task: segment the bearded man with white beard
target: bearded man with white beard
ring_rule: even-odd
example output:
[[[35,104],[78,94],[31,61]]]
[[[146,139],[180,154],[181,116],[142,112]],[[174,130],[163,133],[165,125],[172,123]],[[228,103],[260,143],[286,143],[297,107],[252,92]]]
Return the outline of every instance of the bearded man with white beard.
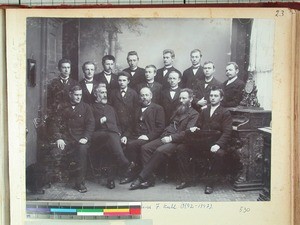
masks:
[[[185,88],[187,89],[181,89],[179,97],[180,104],[179,106],[171,118],[170,123],[164,130],[160,138],[154,140],[146,144],[141,147],[141,157],[143,168],[138,177],[132,184],[131,182],[130,190],[133,190],[147,188],[151,186],[154,186],[155,180],[153,173],[154,171],[167,157],[172,155],[181,144],[182,146],[184,139],[185,131],[192,127],[194,127],[199,116],[198,112],[191,107],[191,103],[193,99],[193,90]]]

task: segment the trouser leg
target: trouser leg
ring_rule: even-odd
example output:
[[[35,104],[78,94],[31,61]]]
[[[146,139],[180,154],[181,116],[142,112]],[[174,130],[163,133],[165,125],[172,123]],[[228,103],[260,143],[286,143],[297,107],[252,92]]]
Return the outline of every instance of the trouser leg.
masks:
[[[76,144],[75,147],[76,148],[74,153],[75,155],[75,161],[78,163],[79,169],[77,172],[77,177],[76,175],[75,181],[77,184],[82,183],[85,181],[86,172],[87,166],[87,150],[89,146],[88,144]]]
[[[134,140],[129,140],[127,145],[124,151],[126,158],[131,162],[140,163],[141,150],[141,146],[147,143],[147,141],[138,139]]]
[[[189,146],[184,144],[181,144],[177,146],[176,150],[176,154],[178,162],[178,166],[180,174],[181,180],[183,182],[188,182],[192,181],[190,163],[190,157]]]

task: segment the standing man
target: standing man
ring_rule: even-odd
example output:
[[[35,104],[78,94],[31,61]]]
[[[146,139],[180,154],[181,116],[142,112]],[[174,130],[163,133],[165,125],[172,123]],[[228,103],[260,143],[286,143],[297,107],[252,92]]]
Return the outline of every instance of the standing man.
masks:
[[[93,93],[93,89],[98,85],[98,81],[94,80],[95,65],[93,62],[88,61],[83,64],[82,68],[84,75],[84,79],[79,83],[82,89],[82,100],[86,103],[91,104],[95,102],[95,97]]]
[[[145,73],[144,75],[146,79],[147,80],[137,85],[137,88],[138,92],[144,87],[149,87],[152,93],[152,98],[151,102],[158,104],[161,104],[161,99],[162,85],[154,80],[157,70],[155,66],[153,65],[149,65],[145,67]]]
[[[135,116],[135,109],[137,108],[139,99],[137,94],[136,91],[128,87],[128,85],[130,82],[130,76],[127,72],[123,71],[122,71],[118,73],[118,78],[119,88],[114,90],[111,94],[111,99],[112,105],[114,108],[117,114],[119,121],[122,135],[126,136],[121,139],[121,140],[123,144],[127,143],[126,139],[132,131],[134,126],[135,120],[134,122]]]
[[[47,87],[47,105],[49,116],[53,116],[51,115],[57,113],[58,105],[69,101],[69,91],[71,87],[78,84],[79,83],[71,78],[70,79],[71,67],[71,61],[68,59],[60,59],[58,63],[58,68],[60,72],[59,76],[58,77],[53,79]]]
[[[170,49],[167,49],[163,51],[163,59],[164,67],[157,70],[157,74],[155,78],[155,82],[156,81],[161,84],[162,84],[164,90],[170,87],[168,82],[168,78],[169,74],[173,71],[177,72],[180,76],[180,79],[182,75],[180,71],[176,69],[173,65],[175,59],[175,55],[174,51]]]
[[[197,150],[203,157],[203,153],[208,153],[208,157],[210,162],[208,175],[210,179],[205,188],[205,194],[211,194],[213,191],[213,186],[215,181],[212,175],[214,175],[222,169],[223,163],[223,157],[227,145],[231,137],[232,125],[232,118],[230,113],[227,109],[223,108],[220,104],[223,99],[224,94],[222,89],[218,87],[212,87],[210,94],[210,105],[202,111],[197,122],[196,127],[192,127],[189,131],[186,131],[186,137],[188,142],[188,135],[195,135],[200,142],[196,144],[182,145],[177,150],[177,156],[179,163],[179,167],[182,183],[175,188],[178,189],[182,189],[191,186],[191,180],[189,164],[190,155],[188,154],[190,149]]]
[[[105,144],[107,151],[105,151],[112,159],[112,161],[115,161],[120,168],[124,172],[128,170],[130,164],[128,160],[125,156],[121,144],[121,132],[118,126],[117,121],[117,116],[115,111],[113,107],[107,104],[107,90],[104,84],[99,84],[94,90],[94,94],[96,98],[95,102],[92,104],[92,108],[94,115],[96,124],[96,128],[93,136],[91,149],[99,152],[99,148]],[[115,183],[114,181],[116,174],[111,165],[108,177],[106,187],[110,189],[115,188]]]
[[[165,128],[165,124],[164,111],[162,107],[152,102],[152,93],[149,87],[143,87],[140,91],[140,97],[141,103],[139,107],[138,107],[136,111],[135,128],[133,132],[129,137],[125,151],[125,155],[126,155],[130,162],[133,162],[136,169],[141,166],[140,157],[141,146],[159,137]],[[123,184],[131,182],[134,178],[135,173],[131,173],[126,175],[126,177],[122,179],[120,183]]]
[[[213,62],[209,61],[208,61],[203,64],[203,68],[205,79],[199,79],[195,81],[197,85],[194,85],[194,94],[195,94],[193,102],[193,106],[199,113],[203,107],[206,107],[209,102],[209,97],[211,88],[214,86],[221,87],[222,83],[217,80],[214,76],[215,70],[215,66]]]
[[[174,112],[180,104],[179,97],[180,91],[179,84],[181,80],[180,78],[180,74],[178,72],[174,71],[170,72],[168,80],[168,81],[170,88],[166,89],[162,91],[161,105],[162,105],[165,111],[166,124],[169,124],[171,117],[172,116]]]
[[[139,58],[137,52],[135,51],[130,51],[127,56],[127,60],[129,67],[123,70],[131,75],[129,87],[130,87],[135,90],[137,90],[137,85],[143,82],[145,82],[145,69],[138,67]]]
[[[159,138],[152,141],[142,146],[142,159],[143,169],[140,173],[137,179],[131,184],[130,189],[131,190],[142,188],[146,188],[154,185],[154,179],[153,172],[167,157],[172,155],[176,151],[177,147],[183,143],[184,139],[185,131],[195,125],[198,118],[198,112],[191,107],[191,103],[193,99],[193,93],[191,89],[182,89],[179,97],[181,105],[178,108],[171,119],[171,123],[166,127],[163,133]]]
[[[190,58],[192,65],[191,67],[187,69],[183,72],[182,81],[182,87],[187,88],[194,89],[195,82],[198,80],[203,80],[204,78],[203,68],[202,67],[200,63],[201,63],[201,61],[202,55],[200,50],[198,49],[193,49],[190,54]]]
[[[226,67],[226,75],[229,79],[223,83],[224,96],[224,100],[222,102],[222,106],[227,107],[235,107],[239,105],[242,99],[243,95],[243,90],[245,86],[244,82],[238,78],[238,74],[239,70],[238,65],[234,62],[229,62]]]
[[[56,123],[53,124],[53,131],[57,146],[61,151],[73,151],[74,157],[75,162],[73,162],[78,168],[75,180],[75,188],[78,192],[82,193],[87,192],[87,188],[85,186],[85,179],[87,163],[87,150],[90,144],[91,137],[93,133],[95,126],[95,122],[92,111],[89,105],[81,101],[82,97],[82,90],[79,85],[75,85],[70,89],[69,94],[69,102],[62,104],[59,110]]]
[[[110,95],[111,90],[120,88],[119,87],[118,84],[118,79],[117,75],[113,73],[113,72],[115,65],[115,57],[111,55],[105,55],[102,59],[103,70],[104,69],[101,73],[95,75],[95,80],[96,80],[100,83],[105,83],[107,88],[108,94],[108,98]]]

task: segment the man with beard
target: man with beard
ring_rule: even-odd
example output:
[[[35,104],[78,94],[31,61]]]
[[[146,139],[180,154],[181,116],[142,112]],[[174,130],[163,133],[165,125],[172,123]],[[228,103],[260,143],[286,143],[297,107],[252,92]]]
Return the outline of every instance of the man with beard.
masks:
[[[82,88],[82,100],[87,103],[90,104],[94,103],[95,99],[95,97],[93,93],[93,89],[98,85],[98,81],[94,80],[95,65],[93,62],[88,61],[84,63],[82,67],[82,70],[84,74],[84,79],[79,83]]]
[[[178,189],[182,189],[191,186],[191,181],[189,165],[190,154],[189,150],[196,150],[203,158],[203,153],[207,154],[210,162],[208,176],[210,179],[205,188],[205,194],[211,194],[213,191],[213,185],[216,179],[211,175],[214,175],[222,169],[224,151],[231,137],[232,125],[232,118],[230,113],[227,109],[223,108],[220,104],[223,99],[224,93],[220,87],[212,87],[209,98],[211,105],[210,105],[202,111],[195,127],[190,128],[190,130],[186,132],[187,142],[189,136],[194,136],[198,143],[194,144],[183,145],[177,148],[177,156],[179,163],[179,167],[182,183],[175,188]]]
[[[76,171],[75,188],[78,192],[82,193],[87,192],[87,188],[85,186],[85,179],[87,163],[87,150],[90,144],[91,137],[93,133],[95,125],[95,122],[92,111],[89,105],[81,101],[82,97],[82,90],[79,85],[75,85],[70,89],[69,94],[70,99],[69,102],[62,104],[59,108],[57,119],[58,119],[53,125],[52,130],[53,128],[54,139],[56,139],[56,143],[59,150],[64,151],[73,151],[75,162],[73,162],[78,168]]]
[[[152,98],[152,93],[149,87],[145,87],[140,90],[140,95],[141,105],[137,108],[136,115],[135,123],[136,125],[134,131],[129,138],[125,151],[125,156],[129,159],[133,167],[131,173],[127,174],[125,178],[120,181],[120,184],[128,183],[132,181],[136,172],[140,166],[141,162],[140,161],[140,149],[142,145],[159,137],[165,128],[164,111],[162,107],[156,104],[151,102]]]
[[[109,155],[117,164],[123,171],[127,171],[130,164],[128,160],[125,156],[121,144],[121,132],[117,124],[117,116],[115,111],[112,106],[107,104],[107,90],[105,84],[101,83],[94,89],[94,94],[96,98],[95,102],[92,105],[92,110],[95,118],[96,124],[96,128],[92,140],[92,144],[91,149],[95,151],[99,151],[99,148],[104,142]],[[111,189],[115,188],[115,184],[114,180],[115,176],[115,172],[111,166],[109,173],[107,181],[107,188]]]
[[[139,58],[137,52],[135,51],[130,51],[127,56],[127,60],[129,67],[123,70],[131,75],[129,86],[135,90],[137,90],[137,85],[143,82],[145,82],[145,70],[142,68],[138,67]]]
[[[142,188],[146,188],[154,185],[155,179],[153,173],[156,168],[169,156],[170,156],[176,151],[177,147],[183,143],[184,139],[185,131],[195,125],[198,118],[198,112],[191,107],[191,103],[193,99],[193,93],[191,89],[181,89],[179,99],[181,104],[180,105],[173,115],[171,119],[171,123],[165,129],[163,133],[159,138],[152,141],[142,146],[141,150],[142,158],[143,170],[139,174],[138,178],[131,184],[130,189],[131,190]]]

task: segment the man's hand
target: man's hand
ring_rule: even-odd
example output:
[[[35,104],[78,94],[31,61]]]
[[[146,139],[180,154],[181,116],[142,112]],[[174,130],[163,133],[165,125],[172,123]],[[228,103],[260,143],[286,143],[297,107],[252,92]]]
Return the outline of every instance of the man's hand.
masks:
[[[207,105],[207,100],[204,99],[204,97],[198,101],[197,104],[198,105],[203,106]]]
[[[85,144],[89,141],[85,138],[81,138],[79,141],[80,144]]]
[[[104,116],[105,117],[101,117],[100,120],[100,124],[102,124],[106,122],[107,120],[108,119]]]
[[[167,136],[162,138],[161,137],[161,141],[165,144],[172,142],[172,140],[171,136]]]
[[[138,137],[138,139],[148,141],[149,139],[146,135],[142,135]]]
[[[200,128],[196,127],[191,127],[190,130],[192,133],[198,130],[200,130]]]
[[[216,144],[212,146],[210,150],[210,151],[214,153],[218,151],[220,148],[220,146]]]
[[[126,138],[125,136],[121,138],[121,143],[126,145],[127,143],[127,136]]]
[[[64,149],[66,145],[66,144],[63,139],[60,139],[56,141],[57,147],[62,150],[64,150]]]

